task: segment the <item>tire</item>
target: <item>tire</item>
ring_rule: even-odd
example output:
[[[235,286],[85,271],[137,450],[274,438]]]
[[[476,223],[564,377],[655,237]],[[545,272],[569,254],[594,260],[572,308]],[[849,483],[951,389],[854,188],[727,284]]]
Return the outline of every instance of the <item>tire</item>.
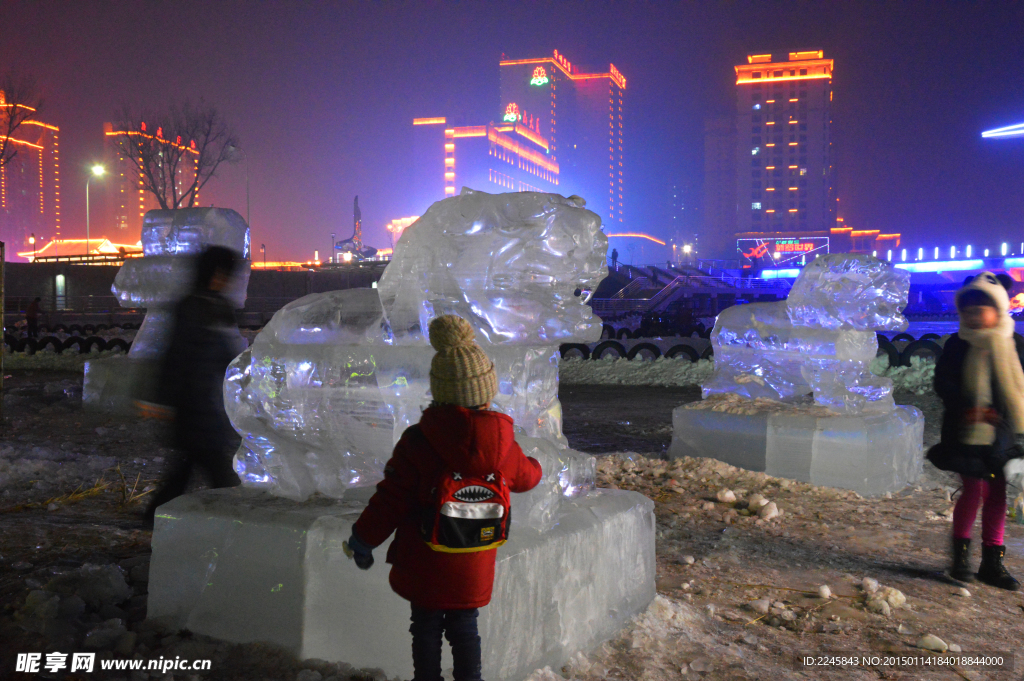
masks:
[[[878,335],[878,350],[875,356],[885,356],[888,358],[889,364],[892,367],[900,366],[901,362],[899,353],[893,344],[887,339],[884,336]]]
[[[44,350],[48,345],[52,347],[55,353],[60,354],[64,348],[63,343],[57,338],[53,336],[45,336],[37,341],[37,350]]]
[[[595,347],[591,353],[591,359],[603,359],[604,352],[610,350],[617,354],[618,358],[622,358],[626,357],[626,351],[622,344],[616,341],[609,340],[600,343]]]
[[[620,340],[632,338],[631,333],[629,329],[622,328],[617,331],[615,338]]]
[[[601,338],[602,340],[614,338],[615,336],[615,328],[608,324],[602,324],[602,331]]]
[[[90,324],[86,324],[82,326],[83,333],[88,333],[92,334],[95,333],[96,329],[94,325]]]
[[[700,354],[700,359],[712,359],[714,355],[714,350],[713,346],[709,346]]]
[[[36,351],[37,347],[35,339],[27,338],[18,340],[18,352],[23,352],[28,355],[34,355]]]
[[[661,350],[656,345],[649,343],[639,343],[631,348],[626,355],[626,359],[633,360],[642,352],[647,352],[653,355],[653,359],[661,358]]]
[[[90,336],[85,339],[82,347],[81,352],[86,353],[91,352],[94,347],[101,352],[107,349],[107,343],[102,337],[96,336]]]
[[[72,335],[77,334],[83,334],[84,332],[83,328],[77,324],[73,324],[68,327],[67,332]]]
[[[9,348],[11,352],[16,352],[19,345],[18,339],[12,335],[6,333],[3,337],[3,343]]]
[[[677,345],[672,347],[665,353],[664,357],[671,359],[684,357],[688,358],[691,362],[695,362],[699,360],[699,355],[695,349],[688,345]]]
[[[80,353],[86,352],[83,345],[85,340],[79,336],[71,336],[64,341],[63,348],[65,351],[70,349],[73,347]]]
[[[108,340],[106,344],[106,349],[109,350],[119,349],[126,354],[127,354],[130,348],[130,344],[125,340],[118,338]]]
[[[939,334],[931,333],[926,333],[921,336],[919,340],[930,340],[937,341],[941,339],[941,337]]]
[[[894,343],[900,341],[904,341],[913,342],[916,340],[911,334],[903,332],[895,335],[890,341]]]
[[[910,366],[912,357],[916,355],[931,355],[936,361],[942,353],[942,349],[936,342],[929,340],[917,340],[907,345],[901,353],[901,364],[904,366]]]
[[[56,324],[52,329],[52,333],[68,333],[67,325],[61,324]]]
[[[97,324],[95,328],[96,333],[97,332],[102,331],[109,330],[110,327],[106,324]]]
[[[577,353],[577,351],[583,360],[589,359],[591,354],[588,346],[583,344],[573,343],[566,344],[562,344],[559,349],[561,358],[565,360],[570,353]]]

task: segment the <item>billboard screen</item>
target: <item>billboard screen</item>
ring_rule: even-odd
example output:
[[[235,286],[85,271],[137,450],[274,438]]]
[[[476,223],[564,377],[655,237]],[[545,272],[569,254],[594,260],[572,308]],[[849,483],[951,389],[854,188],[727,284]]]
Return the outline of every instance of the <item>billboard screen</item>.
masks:
[[[770,238],[766,239],[744,238],[737,240],[737,248],[744,268],[752,268],[791,267],[805,264],[817,256],[829,253],[829,237],[797,237],[795,238]]]

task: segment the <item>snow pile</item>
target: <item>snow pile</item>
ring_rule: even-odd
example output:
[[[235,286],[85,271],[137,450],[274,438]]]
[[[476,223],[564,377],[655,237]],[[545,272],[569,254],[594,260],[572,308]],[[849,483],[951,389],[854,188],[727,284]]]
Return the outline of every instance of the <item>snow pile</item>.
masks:
[[[873,374],[889,378],[893,381],[895,390],[907,391],[917,395],[929,394],[933,391],[935,360],[916,356],[911,357],[911,366],[899,366],[893,367],[889,365],[887,358],[883,356],[875,359],[871,364],[870,368]]]
[[[662,358],[652,360],[613,358],[594,360],[585,360],[576,358],[562,359],[559,364],[559,380],[561,384],[600,385],[643,385],[681,387],[700,386],[711,374],[714,365],[709,359],[692,362],[687,358]]]
[[[115,456],[85,455],[71,449],[21,445],[17,443],[0,444],[0,500],[12,492],[29,492],[31,497],[46,498],[72,491],[80,486],[89,487],[102,477],[105,471],[114,467],[117,462]]]

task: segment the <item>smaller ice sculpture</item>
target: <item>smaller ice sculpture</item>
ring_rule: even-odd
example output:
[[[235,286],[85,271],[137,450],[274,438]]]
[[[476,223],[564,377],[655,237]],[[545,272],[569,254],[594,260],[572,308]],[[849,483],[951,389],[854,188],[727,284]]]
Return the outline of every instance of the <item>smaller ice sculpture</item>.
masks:
[[[461,194],[438,202],[404,232],[377,288],[308,295],[282,308],[244,353],[230,365],[225,384],[226,409],[243,441],[234,463],[244,483],[300,502],[315,493],[341,499],[347,490],[376,484],[395,443],[429,403],[429,369],[433,352],[424,333],[431,319],[440,314],[456,313],[474,325],[478,341],[495,364],[500,387],[491,407],[513,416],[522,448],[541,462],[546,476],[540,485],[517,502],[516,524],[549,528],[561,499],[594,488],[594,460],[569,448],[561,430],[561,411],[558,399],[558,345],[570,341],[597,341],[601,326],[585,302],[606,274],[607,239],[600,229],[600,218],[577,201],[552,194],[525,192],[494,195],[464,189]]]
[[[877,354],[876,330],[902,331],[908,325],[900,310],[908,303],[909,274],[869,255],[833,254],[816,258],[801,271],[787,300],[734,306],[719,314],[711,337],[715,358],[715,371],[703,388],[704,397],[721,393],[734,393],[748,397],[787,400],[813,393],[815,402],[836,412],[851,414],[891,412],[894,408],[891,380],[873,375],[867,367]]]
[[[235,210],[211,207],[170,210],[151,210],[145,214],[141,236],[144,257],[126,260],[116,276],[112,291],[122,305],[129,307],[146,307],[147,315],[133,342],[129,355],[136,358],[154,358],[160,355],[166,344],[172,305],[188,293],[194,278],[194,257],[209,245],[225,246],[240,254],[246,262],[237,271],[224,294],[239,308],[244,306],[250,270],[249,262],[250,254],[249,230],[243,218]]]

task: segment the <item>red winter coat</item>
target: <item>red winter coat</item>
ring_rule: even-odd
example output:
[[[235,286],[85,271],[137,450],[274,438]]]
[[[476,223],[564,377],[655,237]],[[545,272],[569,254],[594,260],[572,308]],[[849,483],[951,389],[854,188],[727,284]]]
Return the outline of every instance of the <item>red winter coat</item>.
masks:
[[[371,547],[379,546],[395,531],[396,536],[387,553],[387,562],[391,564],[390,583],[394,591],[417,607],[436,609],[470,609],[485,606],[490,601],[494,577],[496,549],[466,553],[446,553],[432,550],[421,537],[419,530],[419,513],[431,506],[431,492],[444,472],[456,471],[468,476],[500,472],[513,492],[525,492],[539,484],[542,473],[540,464],[533,457],[526,457],[514,439],[512,418],[497,412],[467,409],[452,405],[433,406],[423,412],[420,422],[404,432],[385,469],[385,477],[352,529],[358,538]]]

